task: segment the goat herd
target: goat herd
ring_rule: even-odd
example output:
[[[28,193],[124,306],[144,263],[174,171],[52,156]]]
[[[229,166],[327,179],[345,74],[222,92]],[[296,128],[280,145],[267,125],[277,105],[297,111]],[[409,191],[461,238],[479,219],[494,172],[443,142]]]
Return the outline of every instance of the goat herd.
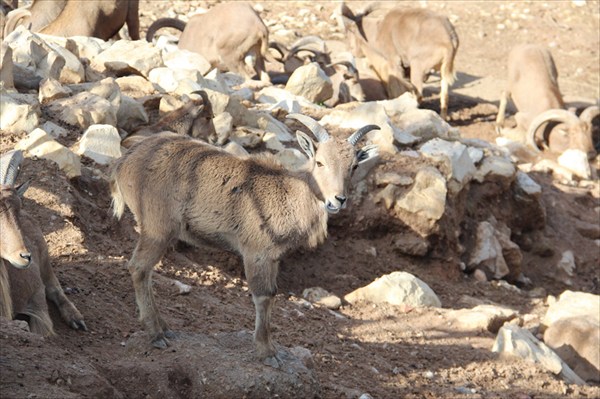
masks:
[[[120,217],[127,206],[134,215],[139,228],[139,239],[128,266],[132,278],[141,321],[155,347],[165,348],[174,334],[159,314],[151,288],[151,271],[173,241],[180,240],[193,244],[208,243],[234,251],[242,257],[246,276],[256,309],[255,341],[259,358],[279,362],[269,329],[279,259],[286,253],[301,246],[315,247],[327,237],[327,215],[339,212],[346,204],[348,185],[354,169],[378,154],[373,144],[356,149],[363,135],[379,127],[368,124],[346,139],[331,136],[316,120],[298,113],[287,116],[305,125],[316,137],[316,142],[302,132],[297,133],[298,144],[308,157],[305,167],[295,172],[287,171],[266,154],[239,158],[194,137],[196,133],[214,143],[212,113],[207,96],[202,91],[203,117],[197,126],[180,129],[144,128],[123,143],[130,150],[111,167],[110,186],[115,216]],[[458,35],[448,18],[425,9],[370,7],[358,14],[342,3],[339,17],[345,27],[352,56],[336,63],[320,38],[306,38],[289,48],[269,41],[268,30],[255,9],[243,2],[219,3],[204,14],[191,17],[187,23],[174,18],[161,18],[149,27],[146,40],[151,41],[159,28],[172,27],[182,31],[178,47],[202,54],[213,67],[265,82],[285,81],[294,68],[308,62],[317,62],[337,86],[337,103],[395,97],[409,90],[422,99],[424,81],[432,70],[440,72],[440,116],[448,117],[448,90],[455,80],[454,58],[459,47]],[[64,320],[73,328],[87,330],[82,316],[64,294],[51,268],[46,244],[37,223],[20,206],[25,186],[14,186],[22,154],[14,150],[2,156],[0,214],[0,254],[3,263],[0,272],[0,316],[9,318],[26,314],[32,331],[43,335],[53,332],[45,298],[56,304]],[[534,152],[546,147],[558,153],[571,148],[595,157],[591,123],[600,111],[594,105],[578,115],[566,109],[558,87],[556,68],[549,50],[536,45],[516,45],[508,59],[508,82],[496,123],[502,133],[506,103],[510,96],[518,109],[517,131]],[[139,39],[138,0],[40,1],[34,0],[29,6],[15,9],[2,18],[4,36],[23,23],[34,31],[57,36],[94,36],[108,41],[126,24],[131,38]],[[283,62],[285,75],[267,74],[266,62]],[[360,71],[354,57],[366,57],[370,70]],[[362,77],[370,74],[378,78],[367,85]],[[540,129],[550,121],[550,129]]]

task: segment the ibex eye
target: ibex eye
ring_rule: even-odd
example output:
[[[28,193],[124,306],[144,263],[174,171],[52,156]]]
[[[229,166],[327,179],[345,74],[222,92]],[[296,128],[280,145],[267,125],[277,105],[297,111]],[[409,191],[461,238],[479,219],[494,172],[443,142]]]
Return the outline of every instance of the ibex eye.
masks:
[[[316,164],[318,167],[323,167],[324,165],[319,161],[317,161]]]

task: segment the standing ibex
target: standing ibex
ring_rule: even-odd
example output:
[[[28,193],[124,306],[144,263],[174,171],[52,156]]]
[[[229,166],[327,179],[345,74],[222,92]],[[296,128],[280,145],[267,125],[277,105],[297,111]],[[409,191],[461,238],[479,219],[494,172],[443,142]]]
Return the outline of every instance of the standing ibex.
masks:
[[[161,28],[170,27],[182,31],[178,44],[178,48],[198,53],[207,59],[212,66],[224,71],[230,71],[238,74],[248,79],[253,78],[247,69],[251,69],[257,74],[261,81],[268,82],[269,78],[265,68],[265,59],[271,61],[271,57],[268,51],[268,29],[256,11],[249,4],[242,2],[225,2],[217,5],[204,14],[197,14],[192,16],[187,23],[175,18],[161,18],[154,22],[148,29],[146,37],[147,41],[151,42],[156,32]]]
[[[455,81],[454,60],[459,44],[458,36],[453,26],[447,18],[425,9],[416,9],[394,8],[387,12],[380,21],[365,29],[362,25],[362,20],[375,9],[371,6],[364,12],[355,16],[347,6],[342,3],[342,14],[346,28],[352,35],[351,41],[359,47],[355,50],[365,55],[384,84],[390,98],[395,98],[407,90],[415,92],[420,100],[423,94],[423,81],[432,69],[439,71],[441,76],[440,103],[440,114],[445,120],[448,110],[448,89]],[[410,82],[405,81],[405,70],[410,70]]]
[[[370,145],[358,150],[354,146],[368,132],[379,127],[373,125],[365,126],[346,139],[332,137],[314,120],[304,115],[292,114],[287,116],[305,124],[318,138],[316,144],[304,133],[297,131],[297,139],[309,159],[303,170],[292,172],[285,169],[271,158],[262,156],[236,157],[218,148],[185,136],[163,133],[150,137],[134,147],[113,165],[110,184],[115,216],[120,217],[127,206],[133,212],[141,234],[127,268],[131,273],[141,320],[155,347],[164,348],[173,334],[159,314],[151,287],[151,276],[154,265],[159,261],[171,242],[177,239],[193,244],[208,242],[238,253],[242,257],[246,276],[256,309],[255,340],[258,356],[273,362],[276,351],[270,335],[271,310],[275,293],[279,259],[286,253],[301,246],[315,247],[326,238],[328,213],[338,213],[346,204],[348,187],[353,170],[361,163],[377,155],[377,147]]]
[[[56,304],[64,321],[72,328],[87,330],[83,318],[77,309],[66,297],[52,269],[45,240],[37,222],[22,209],[21,198],[28,185],[14,186],[22,156],[21,151],[12,151],[2,156],[0,160],[0,227],[1,234],[0,241],[0,315],[10,319],[18,315],[27,316],[31,331],[43,335],[53,334],[53,326],[48,311],[46,298]]]
[[[592,140],[591,127],[592,119],[599,114],[597,106],[589,107],[581,113],[579,118],[572,112],[565,109],[565,105],[558,84],[558,73],[553,59],[549,50],[541,46],[529,44],[523,44],[514,47],[510,52],[508,58],[508,83],[507,90],[502,93],[496,123],[499,129],[503,129],[507,101],[510,96],[518,110],[516,115],[517,129],[525,135],[525,140],[532,149],[539,152],[538,143],[546,144],[552,152],[560,153],[568,149],[578,149],[592,157],[596,154]],[[538,132],[543,125],[548,122],[560,122],[548,132],[544,133]]]
[[[32,4],[12,11],[8,14],[4,31],[5,36],[11,32],[20,24],[28,25],[32,31],[50,35],[67,37],[72,36],[90,36],[108,40],[117,34],[126,23],[131,40],[139,40],[139,0],[88,0],[84,1],[72,0],[34,0]]]

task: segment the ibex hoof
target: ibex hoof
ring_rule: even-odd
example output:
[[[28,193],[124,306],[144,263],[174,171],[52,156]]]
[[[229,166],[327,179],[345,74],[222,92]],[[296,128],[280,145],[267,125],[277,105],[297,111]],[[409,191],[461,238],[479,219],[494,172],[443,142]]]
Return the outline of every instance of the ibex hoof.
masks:
[[[164,336],[168,339],[175,339],[177,338],[177,334],[171,330],[168,329],[163,331]]]
[[[152,345],[156,348],[161,349],[166,349],[169,345],[170,347],[169,341],[164,337],[160,337],[158,338],[157,338],[152,341]]]
[[[70,327],[73,329],[77,330],[88,331],[87,327],[84,321],[82,320],[72,320],[70,324]]]
[[[289,360],[289,354],[286,352],[282,350],[276,352],[276,354],[267,357],[263,359],[263,364],[274,368],[278,369],[284,365],[286,358]]]

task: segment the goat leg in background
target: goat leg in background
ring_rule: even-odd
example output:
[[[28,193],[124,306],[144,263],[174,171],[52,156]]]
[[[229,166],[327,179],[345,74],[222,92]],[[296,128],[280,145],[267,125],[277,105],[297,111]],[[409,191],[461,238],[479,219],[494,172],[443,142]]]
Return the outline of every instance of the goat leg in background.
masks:
[[[496,131],[499,135],[501,133],[500,130],[504,127],[505,119],[505,115],[508,98],[509,94],[508,91],[504,90],[503,92],[502,90],[496,121]]]

